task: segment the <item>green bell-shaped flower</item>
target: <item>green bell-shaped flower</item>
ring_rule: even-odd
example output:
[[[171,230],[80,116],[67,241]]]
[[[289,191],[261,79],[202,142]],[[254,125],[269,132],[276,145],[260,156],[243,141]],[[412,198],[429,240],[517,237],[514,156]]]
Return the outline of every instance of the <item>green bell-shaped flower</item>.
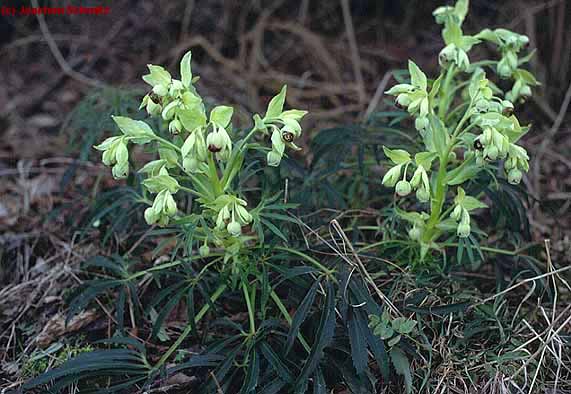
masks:
[[[236,221],[231,221],[227,226],[227,230],[231,235],[236,237],[240,235],[241,235],[241,224]]]
[[[412,189],[411,185],[408,181],[404,180],[400,180],[396,185],[395,190],[397,194],[398,195],[402,197],[406,196],[410,194]]]

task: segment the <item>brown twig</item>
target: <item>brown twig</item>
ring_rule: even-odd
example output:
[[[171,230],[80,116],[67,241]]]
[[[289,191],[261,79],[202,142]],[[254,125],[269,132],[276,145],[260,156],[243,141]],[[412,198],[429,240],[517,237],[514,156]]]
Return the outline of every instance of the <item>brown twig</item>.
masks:
[[[86,76],[74,70],[64,58],[49,30],[42,13],[38,13],[36,16],[41,30],[55,59],[62,70],[66,75],[78,81],[93,87],[100,88],[105,86],[103,83],[97,80]],[[38,0],[31,0],[32,5],[39,9]]]
[[[366,99],[366,91],[361,66],[361,60],[358,48],[351,14],[348,0],[341,0],[341,4],[343,13],[343,17],[349,42],[349,46],[351,53],[351,61],[352,59],[353,70],[357,84],[359,88],[359,103],[365,103]]]
[[[537,151],[535,159],[536,164],[534,167],[534,182],[535,194],[539,197],[541,196],[540,189],[540,170],[544,154],[548,144],[553,142],[553,139],[560,128],[565,117],[571,101],[571,82],[568,87],[563,101],[560,107],[557,117],[549,131],[545,135]]]

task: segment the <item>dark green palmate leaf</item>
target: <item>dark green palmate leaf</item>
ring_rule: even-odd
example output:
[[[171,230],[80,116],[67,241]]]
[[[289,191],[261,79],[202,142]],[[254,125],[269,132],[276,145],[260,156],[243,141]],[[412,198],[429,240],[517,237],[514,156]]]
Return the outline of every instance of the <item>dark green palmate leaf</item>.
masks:
[[[349,287],[353,296],[356,306],[365,303],[363,307],[353,311],[357,318],[363,322],[359,324],[359,329],[366,340],[366,344],[370,349],[382,374],[383,378],[388,379],[390,374],[389,367],[390,362],[385,347],[384,343],[378,336],[374,335],[368,324],[368,315],[375,315],[380,316],[382,312],[381,308],[372,298],[365,287],[362,280],[355,278],[350,282]],[[356,351],[352,349],[352,353]],[[355,342],[360,344],[360,342],[354,341]],[[361,366],[364,361],[361,361]]]
[[[412,374],[409,361],[404,352],[400,348],[395,346],[391,349],[390,354],[393,365],[398,374],[404,378],[406,393],[412,393]]]
[[[321,315],[318,329],[317,329],[313,346],[311,348],[310,353],[303,366],[294,384],[296,393],[304,393],[307,387],[309,378],[318,366],[324,354],[325,347],[330,344],[335,332],[336,319],[335,310],[335,288],[331,282],[327,280],[325,288],[326,296],[323,308],[321,310]]]
[[[306,295],[302,301],[293,317],[291,327],[288,336],[285,349],[285,354],[287,355],[291,349],[293,345],[294,341],[298,334],[301,326],[308,316],[316,295],[317,290],[321,282],[315,281],[308,291]]]
[[[292,374],[289,369],[281,359],[279,355],[275,352],[267,342],[261,342],[259,346],[262,354],[275,371],[282,381],[289,383],[293,380]]]
[[[347,327],[351,350],[351,357],[355,371],[360,375],[366,371],[368,362],[367,339],[367,330],[370,330],[367,325],[369,320],[358,310],[350,307],[347,321]]]
[[[144,354],[137,351],[125,349],[115,349],[113,350],[100,350],[81,354],[69,360],[56,369],[50,370],[34,379],[25,383],[24,388],[26,390],[49,384],[53,382],[60,388],[67,386],[80,380],[86,380],[91,377],[98,377],[96,378],[117,376],[119,379],[112,379],[112,384],[107,387],[102,387],[99,389],[111,392],[116,392],[124,387],[129,382],[140,381],[146,378],[150,370],[145,358]]]

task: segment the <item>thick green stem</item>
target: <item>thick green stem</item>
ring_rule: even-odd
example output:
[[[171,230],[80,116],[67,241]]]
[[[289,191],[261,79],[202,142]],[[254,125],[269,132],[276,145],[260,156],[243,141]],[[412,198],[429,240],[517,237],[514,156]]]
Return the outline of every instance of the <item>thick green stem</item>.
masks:
[[[446,167],[448,163],[448,159],[449,153],[452,148],[454,142],[454,138],[451,138],[444,155],[439,158],[439,168],[436,181],[436,189],[431,204],[431,215],[427,223],[427,227],[423,239],[428,244],[434,236],[435,231],[435,226],[438,222],[447,190],[447,186],[445,182],[446,174]],[[438,107],[438,115],[440,119],[445,119],[446,114],[454,92],[450,92],[450,85],[453,79],[455,72],[455,68],[453,65],[448,68],[442,89],[442,93]]]
[[[431,202],[431,214],[426,226],[426,229],[424,233],[423,240],[426,243],[430,243],[434,238],[436,231],[436,225],[438,224],[444,201],[447,190],[447,186],[445,180],[447,172],[446,168],[448,161],[448,155],[444,158],[440,158],[440,164],[436,181],[436,189],[434,195],[434,197]]]
[[[154,366],[152,370],[158,370],[178,348],[184,340],[190,333],[192,329],[192,325],[189,324],[174,343]],[[202,319],[209,309],[211,304],[217,300],[227,288],[226,284],[221,284],[211,296],[210,299],[211,303],[208,303],[203,306],[199,312],[195,317],[195,323],[197,323]]]
[[[431,214],[426,226],[426,229],[423,236],[423,241],[427,244],[435,240],[435,238],[440,234],[436,226],[440,221],[442,211],[448,187],[446,182],[447,168],[450,154],[454,148],[457,138],[461,133],[463,127],[470,117],[473,103],[471,102],[463,116],[456,126],[454,131],[451,136],[449,142],[443,155],[439,157],[439,167],[436,180],[436,189],[431,204]]]

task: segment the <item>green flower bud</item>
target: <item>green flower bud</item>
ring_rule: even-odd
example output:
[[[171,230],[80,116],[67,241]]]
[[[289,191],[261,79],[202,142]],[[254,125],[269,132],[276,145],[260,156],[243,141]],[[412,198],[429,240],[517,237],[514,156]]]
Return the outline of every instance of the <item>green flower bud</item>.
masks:
[[[179,100],[175,100],[166,105],[162,111],[161,115],[164,120],[170,120],[174,117],[176,108],[177,108],[180,102]]]
[[[507,100],[503,100],[501,103],[502,109],[502,114],[506,116],[510,116],[512,115],[514,110],[514,106],[513,103]]]
[[[466,52],[464,50],[458,49],[456,58],[456,62],[460,70],[464,71],[468,70],[469,66],[470,66],[470,62]]]
[[[402,165],[397,165],[389,170],[385,175],[382,180],[382,184],[385,186],[390,187],[394,187],[398,181],[400,177]]]
[[[516,55],[516,53],[512,51],[509,51],[505,53],[505,58],[507,63],[511,69],[512,71],[516,69],[518,65],[517,53]]]
[[[492,161],[497,159],[499,154],[499,151],[497,147],[492,145],[485,149],[484,154],[487,159],[492,160]]]
[[[466,223],[462,223],[458,225],[457,230],[457,235],[462,238],[466,238],[470,235],[471,229],[470,225]]]
[[[404,180],[400,180],[396,185],[395,190],[397,194],[398,195],[402,197],[406,196],[410,193],[412,189],[411,185],[408,181]]]
[[[147,103],[146,108],[147,113],[151,116],[157,116],[161,114],[162,109],[161,105],[156,103],[149,99]]]
[[[424,172],[424,168],[422,166],[418,166],[413,175],[411,179],[410,183],[413,188],[417,188],[419,185],[421,181],[422,175],[423,170]]]
[[[508,182],[515,185],[520,183],[523,175],[521,171],[520,170],[516,168],[512,168],[508,173]]]
[[[488,112],[494,112],[501,113],[503,110],[501,103],[495,101],[491,101],[493,102],[490,102],[490,105],[488,109]]]
[[[498,62],[497,69],[497,73],[500,78],[506,79],[511,77],[513,69],[510,67],[506,58],[504,58]]]
[[[232,148],[232,142],[226,130],[222,127],[218,127],[218,129],[212,132],[207,136],[206,140],[206,144],[210,152],[217,153],[216,157],[220,160],[226,160]]]
[[[104,152],[102,156],[102,163],[108,166],[113,165],[115,162],[115,147],[105,151]]]
[[[409,93],[413,92],[416,88],[412,85],[408,84],[397,84],[387,91],[385,93],[389,95],[399,95],[403,93]]]
[[[198,172],[199,168],[199,161],[195,158],[194,157],[190,158],[188,157],[183,160],[183,167],[186,172],[190,173],[194,173]]]
[[[199,254],[201,257],[205,257],[209,256],[210,252],[210,249],[208,245],[207,244],[203,244],[199,249]]]
[[[448,160],[451,161],[457,160],[456,159],[457,157],[455,152],[453,151],[451,151],[448,156]]]
[[[457,49],[455,45],[453,44],[449,44],[441,50],[438,56],[438,60],[441,67],[446,68],[450,63],[455,62]]]
[[[175,201],[171,193],[166,193],[165,198],[165,204],[164,213],[169,216],[173,216],[176,214],[177,210],[177,206]]]
[[[269,166],[276,167],[280,164],[282,158],[281,154],[273,150],[271,150],[267,155],[267,163]]]
[[[460,225],[465,224],[465,225],[469,225],[470,223],[470,216],[468,210],[464,208],[462,208],[461,218],[460,221]]]
[[[177,119],[173,119],[169,124],[169,132],[171,132],[173,134],[177,134],[182,130],[182,126],[181,122]]]
[[[124,161],[126,162],[118,162],[113,166],[112,170],[112,174],[115,179],[119,179],[126,178],[129,172],[129,165],[128,161]]]
[[[417,117],[415,121],[415,128],[420,131],[423,130],[427,129],[429,126],[429,121],[427,117]]]
[[[227,231],[233,236],[238,237],[241,233],[241,225],[236,221],[231,221],[227,226]]]
[[[408,232],[409,237],[413,240],[418,241],[416,240],[420,240],[421,236],[421,231],[418,227],[414,226]]]
[[[244,224],[249,223],[253,220],[251,215],[243,206],[236,204],[235,207],[235,212],[240,222]]]
[[[487,112],[490,106],[490,104],[488,100],[482,99],[480,99],[476,101],[475,106],[475,110],[480,113],[484,113]]]
[[[206,143],[208,147],[208,150],[215,153],[221,151],[223,147],[224,140],[222,135],[216,131],[209,134],[208,135],[206,139]]]
[[[410,94],[399,94],[401,95],[397,96],[396,103],[397,106],[401,108],[406,108],[411,102],[412,101],[409,95]]]
[[[526,85],[525,85],[521,88],[520,95],[525,98],[531,97],[532,94],[530,86]]]
[[[484,145],[488,145],[491,143],[492,139],[492,129],[488,127],[484,130],[482,135],[480,139],[482,144]]]
[[[161,215],[163,216],[160,216],[158,222],[160,226],[167,226],[169,222],[169,217],[165,215]]]
[[[148,207],[144,212],[144,216],[145,220],[148,225],[152,225],[157,222],[158,218],[153,207]]]
[[[450,216],[455,220],[457,221],[460,220],[462,213],[462,208],[460,205],[456,205]]]
[[[529,39],[527,36],[523,35],[518,35],[517,39],[517,43],[520,48],[525,46],[529,43]]]
[[[416,192],[416,196],[419,201],[423,203],[425,203],[429,201],[430,199],[430,192],[424,188],[419,188]]]
[[[159,96],[162,97],[168,94],[168,88],[166,85],[158,84],[160,85],[155,85],[152,90],[153,92],[154,93]]]

